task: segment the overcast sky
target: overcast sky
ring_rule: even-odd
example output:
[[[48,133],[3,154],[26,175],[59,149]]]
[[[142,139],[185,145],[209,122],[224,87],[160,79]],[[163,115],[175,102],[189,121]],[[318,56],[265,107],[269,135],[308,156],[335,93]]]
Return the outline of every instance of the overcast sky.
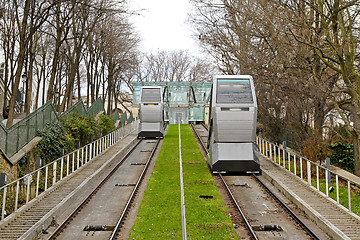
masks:
[[[191,34],[190,26],[185,23],[187,16],[191,6],[188,0],[130,0],[130,8],[133,10],[145,9],[140,12],[140,16],[132,16],[132,21],[142,40],[141,45],[141,50],[147,52],[168,49],[174,50],[179,49],[190,50],[191,52],[198,51],[197,45]]]

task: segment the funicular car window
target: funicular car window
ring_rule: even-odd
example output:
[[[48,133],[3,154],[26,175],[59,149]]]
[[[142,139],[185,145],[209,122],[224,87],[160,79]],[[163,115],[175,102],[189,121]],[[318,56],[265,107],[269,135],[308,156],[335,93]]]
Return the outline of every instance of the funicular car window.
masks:
[[[160,89],[158,88],[143,88],[142,91],[141,102],[156,103],[161,102],[161,96]]]
[[[250,81],[247,79],[218,79],[217,84],[217,103],[253,103],[252,91],[251,90]]]

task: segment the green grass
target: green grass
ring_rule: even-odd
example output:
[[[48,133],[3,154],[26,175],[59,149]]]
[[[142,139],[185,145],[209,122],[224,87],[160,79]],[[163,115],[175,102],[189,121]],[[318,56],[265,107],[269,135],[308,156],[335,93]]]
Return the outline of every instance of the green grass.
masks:
[[[180,195],[179,172],[178,132],[177,125],[170,125],[168,130],[160,152],[156,162],[155,168],[150,179],[138,212],[134,226],[132,228],[129,239],[181,239],[181,211],[180,206],[181,202]]]
[[[179,164],[178,133],[178,125],[169,125],[169,127],[156,163],[154,171],[149,181],[134,225],[132,228],[129,239],[182,239],[181,222]],[[216,185],[208,169],[193,135],[189,125],[181,125],[182,137],[182,153],[184,177],[185,204],[186,208],[187,232],[189,239],[238,239]],[[201,195],[212,195],[213,199],[205,199],[198,197]]]
[[[209,171],[197,144],[189,125],[181,125],[182,149],[182,153],[184,177],[185,198],[186,212],[187,227],[188,239],[238,239],[230,218],[225,207],[223,200]],[[200,198],[199,195],[210,195],[214,197],[210,199]]]

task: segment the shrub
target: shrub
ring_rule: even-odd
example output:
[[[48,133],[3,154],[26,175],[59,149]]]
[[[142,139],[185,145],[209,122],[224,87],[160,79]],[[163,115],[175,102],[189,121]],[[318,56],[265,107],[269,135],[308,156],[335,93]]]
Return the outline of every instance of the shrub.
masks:
[[[79,141],[82,145],[84,145],[89,142],[90,136],[97,138],[99,134],[100,129],[97,123],[93,118],[87,117],[84,116],[77,113],[75,113],[68,116],[61,119],[61,120],[66,131],[72,136],[75,141]]]
[[[53,122],[48,122],[43,130],[38,131],[38,135],[42,137],[42,140],[38,143],[35,151],[44,162],[48,163],[59,157],[63,149],[65,153],[72,151],[74,147],[74,140],[71,135],[67,135],[63,126],[59,123]]]
[[[332,150],[332,154],[329,156],[331,161],[331,164],[353,173],[354,171],[354,151],[353,144],[339,142],[335,144],[330,144],[329,148]]]
[[[114,128],[114,122],[112,118],[112,116],[103,114],[101,114],[98,121],[99,127],[103,135],[104,135],[108,132],[111,132]]]

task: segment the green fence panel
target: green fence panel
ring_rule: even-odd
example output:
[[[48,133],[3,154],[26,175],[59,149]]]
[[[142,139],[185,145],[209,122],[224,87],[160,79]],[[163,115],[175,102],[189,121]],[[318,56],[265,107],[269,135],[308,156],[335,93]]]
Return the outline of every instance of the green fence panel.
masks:
[[[127,114],[125,111],[124,114],[121,116],[120,121],[120,126],[124,126],[126,124],[127,118]]]
[[[6,153],[7,134],[7,130],[3,123],[1,121],[0,124],[0,148],[2,151],[2,152]]]
[[[6,133],[5,142],[6,148],[2,148],[7,156],[10,157],[12,156],[33,139],[37,134],[37,130],[43,128],[45,123],[52,121],[59,121],[54,108],[50,101],[44,105],[13,125],[5,131]],[[1,139],[4,139],[3,134],[1,134]],[[0,129],[4,127],[3,125]]]
[[[127,123],[130,123],[134,121],[133,113],[131,112],[129,117],[127,121]]]
[[[62,118],[71,114],[76,113],[86,116],[87,112],[83,103],[82,99],[81,99],[65,111],[60,115],[60,118]]]
[[[118,109],[116,109],[112,117],[112,119],[114,122],[115,124],[116,122],[116,121],[120,120],[120,116],[118,112]]]
[[[22,148],[32,140],[37,134],[38,130],[43,129],[48,122],[58,122],[59,118],[56,110],[49,100],[48,102],[9,128],[7,129],[1,121],[0,124],[0,147],[3,152],[9,157],[11,157]],[[85,116],[94,116],[101,111],[104,111],[104,106],[100,97],[86,112],[86,110],[82,100],[80,100],[64,112],[60,117],[63,117],[76,112]],[[117,111],[113,118],[121,119]],[[126,121],[126,114],[124,115],[123,125]]]
[[[89,108],[87,112],[87,116],[92,117],[97,115],[98,113],[102,111],[105,112],[104,105],[104,104],[101,98],[98,98]]]

